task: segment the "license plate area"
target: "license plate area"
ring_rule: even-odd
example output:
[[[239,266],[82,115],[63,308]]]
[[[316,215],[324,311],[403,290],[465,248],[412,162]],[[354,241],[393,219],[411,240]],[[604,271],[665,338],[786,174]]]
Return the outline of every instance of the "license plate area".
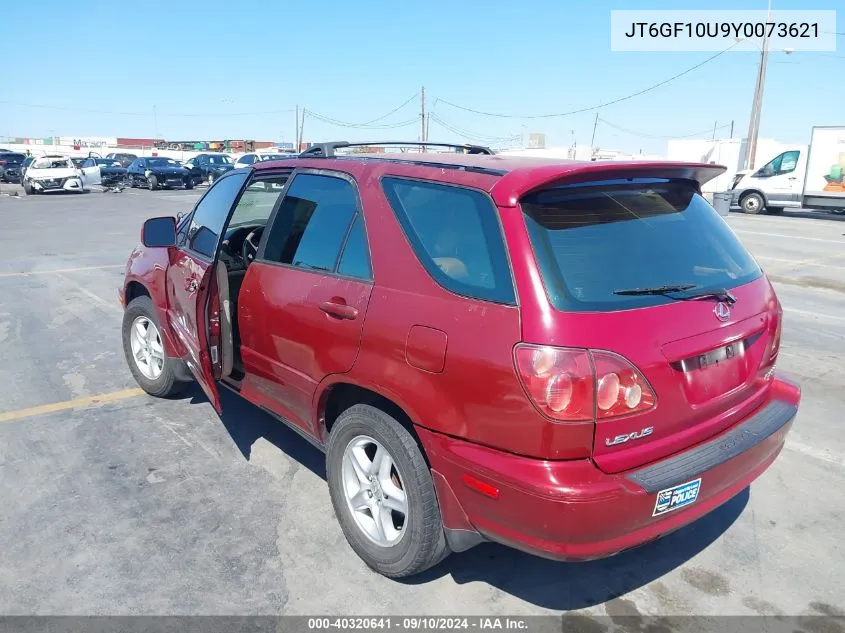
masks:
[[[718,369],[720,364],[738,357],[744,354],[745,350],[745,340],[740,340],[730,344],[690,358],[681,361],[681,369],[685,372],[698,370],[702,371]]]
[[[674,364],[676,369],[683,373],[683,382],[685,395],[689,403],[694,405],[703,404],[743,386],[752,373],[752,355],[748,353],[752,342],[752,337],[735,341],[729,344],[689,357]]]

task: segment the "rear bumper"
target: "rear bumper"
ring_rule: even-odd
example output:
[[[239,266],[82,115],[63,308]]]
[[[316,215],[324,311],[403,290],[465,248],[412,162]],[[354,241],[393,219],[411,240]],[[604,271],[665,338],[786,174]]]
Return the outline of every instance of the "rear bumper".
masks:
[[[776,378],[771,400],[728,431],[661,461],[625,473],[605,474],[589,460],[549,461],[516,456],[421,429],[417,429],[430,461],[447,534],[452,548],[461,551],[485,539],[555,560],[587,560],[606,557],[661,537],[705,515],[734,497],[766,470],[780,452],[797,412],[801,390],[795,385]],[[695,501],[662,514],[656,511],[659,491],[701,479]],[[479,492],[478,481],[486,493]]]

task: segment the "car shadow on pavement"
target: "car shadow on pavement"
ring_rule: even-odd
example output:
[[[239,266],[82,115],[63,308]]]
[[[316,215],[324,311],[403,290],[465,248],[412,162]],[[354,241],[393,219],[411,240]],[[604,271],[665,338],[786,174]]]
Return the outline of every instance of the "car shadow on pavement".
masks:
[[[537,606],[558,611],[576,610],[601,604],[649,584],[684,564],[708,547],[727,531],[742,513],[750,499],[750,488],[746,488],[732,499],[699,520],[663,538],[609,558],[588,562],[566,563],[547,560],[493,543],[484,543],[466,552],[451,555],[437,566],[419,575],[397,581],[409,585],[423,584],[448,575],[458,584],[480,581]],[[220,393],[224,413],[219,417],[232,439],[246,459],[250,459],[252,445],[260,438],[266,439],[286,454],[322,478],[326,478],[324,454],[271,415],[222,387]],[[193,386],[184,396],[191,397],[191,403],[208,403],[199,387]]]
[[[223,410],[223,414],[218,416],[231,438],[246,460],[250,460],[252,447],[256,440],[262,438],[273,444],[288,456],[323,479],[326,478],[324,455],[307,441],[274,417],[226,388],[218,386]],[[208,399],[195,382],[184,393],[183,397],[190,398],[191,404],[208,404]]]
[[[742,513],[750,498],[750,488],[746,488],[729,501],[697,521],[663,538],[608,558],[593,561],[566,563],[547,560],[496,544],[482,544],[462,554],[452,555],[435,568],[403,582],[418,584],[449,574],[457,584],[481,581],[532,604],[545,608],[560,611],[576,610],[604,603],[651,583],[695,557],[723,535]]]

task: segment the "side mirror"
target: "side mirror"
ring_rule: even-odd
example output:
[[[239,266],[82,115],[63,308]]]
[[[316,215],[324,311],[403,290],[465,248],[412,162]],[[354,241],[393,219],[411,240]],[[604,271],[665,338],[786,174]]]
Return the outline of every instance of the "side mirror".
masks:
[[[157,217],[145,220],[142,230],[142,243],[147,247],[171,247],[176,245],[176,219],[172,217]]]

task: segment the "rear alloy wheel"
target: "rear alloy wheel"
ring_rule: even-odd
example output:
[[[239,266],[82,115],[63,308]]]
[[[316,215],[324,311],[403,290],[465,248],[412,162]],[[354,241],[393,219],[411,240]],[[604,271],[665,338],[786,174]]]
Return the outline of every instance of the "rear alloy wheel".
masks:
[[[141,388],[152,396],[163,397],[174,395],[183,389],[186,383],[177,380],[174,369],[178,360],[167,357],[164,349],[160,326],[152,301],[146,295],[131,300],[124,313],[122,330],[123,346],[127,362],[134,377]]]
[[[765,208],[765,204],[761,195],[757,193],[749,193],[741,198],[740,205],[744,213],[749,214],[760,214]]]
[[[351,547],[368,566],[387,577],[398,578],[420,573],[438,563],[449,554],[443,529],[441,515],[429,468],[413,436],[391,416],[373,406],[358,404],[344,411],[338,418],[331,431],[327,453],[327,477],[332,503],[344,534]]]

